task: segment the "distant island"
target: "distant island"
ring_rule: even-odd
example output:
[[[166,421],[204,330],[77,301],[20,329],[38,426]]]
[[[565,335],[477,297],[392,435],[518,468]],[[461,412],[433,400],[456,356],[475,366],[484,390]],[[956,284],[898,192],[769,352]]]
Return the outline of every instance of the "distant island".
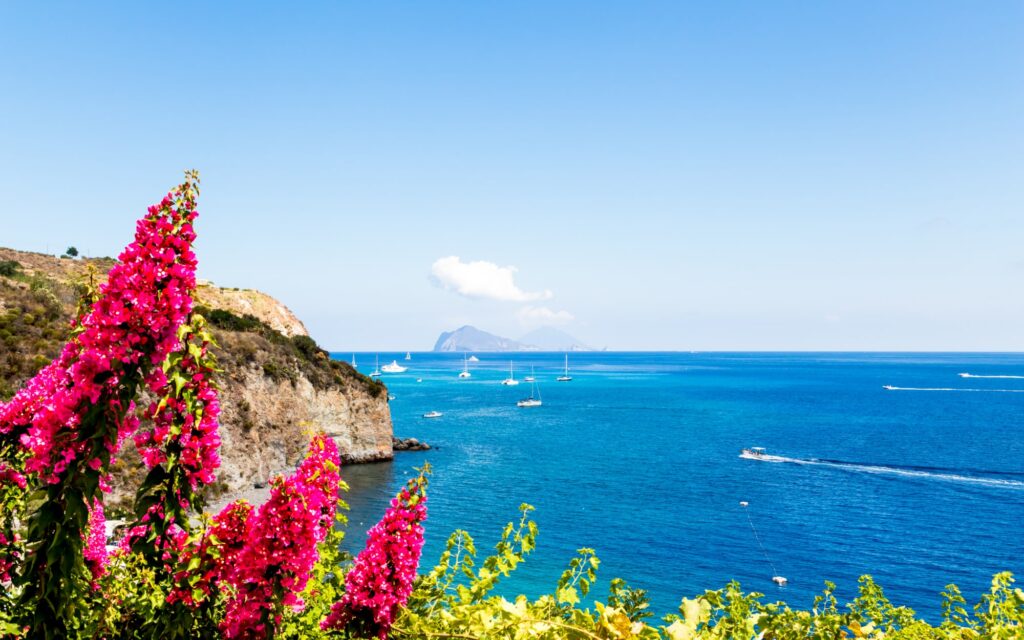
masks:
[[[596,350],[581,341],[558,329],[545,326],[532,331],[516,340],[495,335],[472,326],[466,325],[455,330],[441,333],[433,348],[433,352],[506,352],[529,351],[591,351]]]

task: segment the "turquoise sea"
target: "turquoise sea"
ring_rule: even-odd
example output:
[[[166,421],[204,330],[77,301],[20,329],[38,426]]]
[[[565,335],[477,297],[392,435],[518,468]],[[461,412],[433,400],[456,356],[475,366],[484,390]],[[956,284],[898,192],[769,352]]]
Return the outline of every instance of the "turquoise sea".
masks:
[[[468,529],[483,554],[523,502],[535,505],[540,547],[500,590],[535,596],[550,590],[578,547],[594,547],[603,562],[595,595],[603,599],[609,578],[618,577],[649,592],[656,614],[673,612],[681,599],[738,579],[745,588],[807,608],[826,580],[837,582],[840,600],[854,597],[858,575],[871,573],[896,603],[910,606],[931,619],[939,618],[939,592],[950,582],[958,583],[971,603],[986,589],[993,573],[1007,569],[1024,578],[1024,354],[720,353],[596,353],[569,354],[572,382],[555,382],[563,364],[563,353],[479,354],[468,380],[458,380],[463,354],[414,353],[407,363],[399,353],[379,353],[381,365],[397,359],[410,370],[382,377],[396,398],[390,402],[396,435],[424,439],[433,451],[398,453],[393,463],[345,467],[351,508],[346,547],[354,552],[412,468],[428,461],[433,465],[423,566],[433,566],[451,530]],[[518,379],[535,369],[543,406],[517,409],[515,401],[529,394],[529,384],[502,386],[512,359]],[[772,461],[739,458],[740,449],[764,446]],[[376,353],[357,353],[360,371],[370,373]],[[775,573],[789,578],[784,588],[770,582]],[[428,411],[442,411],[442,418],[423,419]],[[765,550],[760,549],[750,524],[755,526]]]

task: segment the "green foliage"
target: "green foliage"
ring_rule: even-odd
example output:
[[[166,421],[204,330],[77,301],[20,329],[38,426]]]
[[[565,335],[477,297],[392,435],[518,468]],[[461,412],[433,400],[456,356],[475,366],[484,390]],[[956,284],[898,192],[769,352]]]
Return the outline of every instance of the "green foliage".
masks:
[[[19,273],[20,265],[17,261],[9,260],[0,260],[0,276],[11,277]]]
[[[261,330],[265,326],[263,322],[251,314],[246,314],[239,316],[227,310],[221,309],[215,309],[197,308],[198,312],[206,317],[212,326],[231,331],[249,331],[253,332]]]
[[[67,256],[73,258],[77,257],[80,254],[76,247],[72,246],[69,246],[64,253]]]
[[[327,358],[327,352],[320,348],[314,340],[308,336],[304,335],[296,335],[291,338],[293,344],[300,353],[309,359],[318,358]]]

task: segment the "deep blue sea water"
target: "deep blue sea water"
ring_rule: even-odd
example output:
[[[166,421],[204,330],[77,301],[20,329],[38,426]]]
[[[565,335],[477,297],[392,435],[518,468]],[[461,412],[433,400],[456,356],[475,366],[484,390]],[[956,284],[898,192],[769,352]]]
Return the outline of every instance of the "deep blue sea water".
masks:
[[[648,591],[658,615],[674,611],[681,599],[732,581],[795,606],[808,607],[827,579],[836,582],[841,600],[854,597],[858,575],[871,573],[896,603],[910,606],[931,619],[939,618],[939,592],[950,582],[958,583],[971,603],[986,589],[993,573],[1007,569],[1024,577],[1024,354],[706,353],[570,353],[571,383],[556,383],[563,354],[480,354],[470,380],[458,380],[462,354],[415,353],[409,363],[400,354],[380,353],[381,364],[397,359],[411,368],[404,374],[386,374],[396,435],[416,437],[435,446],[433,451],[398,453],[393,463],[346,467],[342,473],[351,487],[347,548],[354,552],[412,468],[428,461],[433,465],[423,566],[433,566],[449,533],[458,527],[470,531],[482,556],[523,502],[535,505],[540,547],[499,591],[535,596],[550,590],[578,547],[594,547],[603,562],[595,595],[603,599],[609,578],[618,577]],[[534,367],[544,406],[521,410],[514,402],[529,393],[529,385],[500,386],[512,359],[519,379]],[[767,462],[739,458],[740,448],[759,445],[787,461]],[[374,354],[358,353],[360,371],[372,371]],[[762,554],[748,524],[749,514],[770,560]],[[777,588],[769,560],[790,583]],[[1022,378],[961,378],[961,372]],[[439,420],[420,417],[433,409],[444,414]]]

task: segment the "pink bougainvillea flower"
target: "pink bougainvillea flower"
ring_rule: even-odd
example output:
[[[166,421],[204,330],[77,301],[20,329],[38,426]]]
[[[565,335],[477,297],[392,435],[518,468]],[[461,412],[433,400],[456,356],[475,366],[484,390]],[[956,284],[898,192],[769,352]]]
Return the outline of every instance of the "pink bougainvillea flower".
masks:
[[[340,462],[336,445],[328,436],[317,435],[310,443],[307,455],[294,474],[286,478],[278,477],[273,482],[270,498],[247,518],[244,544],[224,577],[235,586],[235,594],[227,603],[222,630],[226,638],[263,638],[276,625],[283,607],[302,608],[298,595],[305,587],[318,556],[317,545],[324,540],[333,526],[338,498]]]
[[[427,476],[423,473],[411,480],[392,501],[382,520],[369,530],[365,549],[359,553],[345,579],[345,592],[340,601],[334,604],[329,614],[321,623],[322,630],[343,630],[347,628],[361,637],[372,635],[386,639],[398,612],[408,599],[412,591],[424,540],[422,522],[427,518],[426,501]]]

